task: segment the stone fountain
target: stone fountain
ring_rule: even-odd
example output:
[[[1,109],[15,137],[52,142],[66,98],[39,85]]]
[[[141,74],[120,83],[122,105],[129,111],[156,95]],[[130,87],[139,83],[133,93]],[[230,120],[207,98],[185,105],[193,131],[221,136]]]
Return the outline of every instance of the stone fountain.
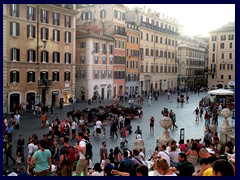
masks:
[[[232,128],[229,124],[228,120],[229,116],[230,118],[231,112],[228,108],[224,108],[223,110],[222,108],[221,114],[224,118],[224,120],[222,126],[220,128],[220,140],[224,143],[229,141],[233,139],[235,139],[234,133],[232,132]]]
[[[172,124],[172,121],[170,117],[163,117],[160,121],[160,125],[165,129],[163,133],[163,135],[158,141],[158,146],[163,145],[161,144],[166,144],[167,142],[175,140],[170,136],[168,129],[171,128]]]

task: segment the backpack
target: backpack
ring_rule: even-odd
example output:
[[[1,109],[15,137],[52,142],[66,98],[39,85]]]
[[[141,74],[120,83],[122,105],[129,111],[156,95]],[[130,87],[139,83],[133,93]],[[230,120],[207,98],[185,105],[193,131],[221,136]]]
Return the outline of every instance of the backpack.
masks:
[[[90,142],[86,140],[85,139],[86,147],[85,154],[84,155],[87,160],[91,159],[93,155],[92,150],[92,146]]]
[[[73,147],[71,146],[67,147],[66,148],[66,152],[68,152],[64,154],[66,162],[68,163],[66,164],[73,164],[75,160],[75,151]]]

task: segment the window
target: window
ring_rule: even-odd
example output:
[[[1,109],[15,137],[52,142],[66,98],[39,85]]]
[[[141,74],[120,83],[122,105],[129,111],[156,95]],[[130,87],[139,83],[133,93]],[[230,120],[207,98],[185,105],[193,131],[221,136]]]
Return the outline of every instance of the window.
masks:
[[[107,52],[106,44],[102,44],[102,50],[105,55]]]
[[[215,62],[215,53],[213,53],[212,56],[212,62]]]
[[[49,29],[47,28],[41,28],[41,39],[44,40],[48,40],[49,34]]]
[[[106,56],[103,56],[102,59],[102,64],[106,64]]]
[[[229,44],[229,48],[232,49],[233,45],[233,43],[231,41]]]
[[[228,79],[231,80],[231,75],[228,75]]]
[[[19,83],[19,79],[20,75],[19,77],[19,71],[13,70],[10,72],[10,83]]]
[[[102,72],[101,77],[102,79],[106,78],[106,73],[105,72],[107,71],[103,70],[100,72]]]
[[[221,53],[221,59],[224,59],[224,53]]]
[[[13,48],[11,50],[11,60],[14,61],[20,61],[20,50],[21,49]]]
[[[19,23],[14,22],[10,22],[10,35],[13,36],[19,36],[20,31],[19,33],[20,30],[19,27]]]
[[[114,46],[113,45],[109,45],[110,50],[110,54],[113,54],[114,50]]]
[[[28,6],[27,9],[27,19],[30,20],[35,21],[35,8],[30,6]]]
[[[11,4],[10,7],[10,16],[17,17],[19,17],[19,4]]]
[[[59,72],[57,71],[53,71],[52,74],[52,81],[57,82],[55,81],[59,81]]]
[[[221,79],[224,79],[224,75],[221,75]]]
[[[143,73],[143,70],[144,66],[142,65],[140,65],[140,72]]]
[[[109,60],[110,60],[110,64],[113,64],[113,57],[110,57]]]
[[[160,72],[163,73],[163,66],[161,64],[160,68]]]
[[[31,49],[29,49],[27,53],[28,53],[27,58],[28,62],[35,62],[36,56],[36,51]]]
[[[65,15],[65,27],[71,28],[71,16]]]
[[[112,70],[108,70],[108,78],[112,78]]]
[[[161,49],[160,53],[160,57],[163,57],[163,51]]]
[[[60,14],[55,12],[53,12],[53,17],[52,15],[53,19],[53,25],[58,25],[59,27],[60,23]]]
[[[171,39],[168,39],[168,45],[171,45]]]
[[[48,11],[46,10],[41,9],[41,22],[44,23],[48,23]]]
[[[95,64],[98,64],[98,56],[95,56]]]
[[[97,79],[99,78],[99,71],[98,70],[94,70],[94,78]]]
[[[86,48],[86,43],[84,42],[80,42],[80,48]]]
[[[155,52],[155,57],[158,57],[159,55],[159,51],[157,49]]]
[[[40,74],[40,80],[48,79],[48,72],[46,71],[41,71]]]
[[[155,50],[151,49],[151,56],[154,56],[154,51]]]
[[[146,65],[146,71],[144,72],[148,73],[148,65]]]
[[[151,19],[151,24],[154,25],[154,21],[155,20]]]
[[[174,69],[175,69],[173,65],[172,67],[172,73],[174,73]]]
[[[125,41],[122,41],[122,49],[125,49]]]
[[[99,45],[96,41],[94,44],[94,52],[97,53],[99,52]]]
[[[174,46],[174,40],[172,40],[172,46]]]
[[[30,82],[35,82],[35,72],[33,71],[28,71],[27,74],[27,80],[28,84]]]
[[[151,36],[151,41],[153,42],[154,41],[153,36],[152,34]]]
[[[68,71],[64,72],[64,81],[70,81],[70,73],[71,72]]]
[[[71,32],[66,31],[65,34],[65,43],[71,43]]]
[[[81,59],[80,62],[81,64],[85,64],[85,56],[83,55],[81,55]]]
[[[215,52],[216,46],[215,42],[214,44],[213,42],[213,50],[212,48],[213,52]]]
[[[80,73],[80,78],[83,79],[85,78],[85,71],[83,70],[80,71],[81,75]]]
[[[146,21],[146,23],[149,23],[149,18],[147,16]]]
[[[91,20],[92,18],[92,13],[90,12],[86,12],[81,14],[81,19],[84,20]]]
[[[215,36],[212,36],[212,41],[216,41],[217,40],[217,36],[213,35]]]
[[[164,58],[167,58],[167,51],[164,51]]]
[[[234,35],[232,34],[230,34],[228,40],[234,40]]]
[[[155,72],[154,71],[154,67],[155,66],[151,65],[151,73]]]
[[[121,12],[117,10],[114,10],[114,18],[115,18],[119,20],[125,20],[125,13]]]
[[[41,62],[44,63],[48,63],[49,55],[50,54],[46,51],[41,51]]]
[[[146,39],[148,42],[148,33],[146,33]]]
[[[229,59],[232,59],[232,53],[229,53]]]
[[[226,35],[221,35],[221,41],[222,41],[226,40]]]
[[[53,31],[53,41],[55,42],[59,42],[60,40],[60,31],[55,29]]]
[[[35,38],[35,31],[36,33],[35,28],[36,30],[35,26],[29,25],[27,25],[27,37],[30,38]]]
[[[140,35],[140,39],[143,39],[143,32],[141,32]]]
[[[145,50],[145,55],[148,56],[149,56],[149,49],[147,47]]]
[[[60,63],[60,53],[58,52],[53,52],[53,63]]]
[[[69,53],[65,53],[65,64],[71,64],[71,54]]]
[[[228,70],[233,70],[233,64],[228,64],[227,69]]]
[[[100,13],[100,18],[106,18],[106,10],[101,10]]]
[[[159,71],[159,67],[160,66],[156,65],[156,73],[160,72]]]
[[[167,46],[167,38],[165,38],[165,43]]]
[[[220,46],[221,49],[224,49],[224,44],[226,43],[221,43]]]

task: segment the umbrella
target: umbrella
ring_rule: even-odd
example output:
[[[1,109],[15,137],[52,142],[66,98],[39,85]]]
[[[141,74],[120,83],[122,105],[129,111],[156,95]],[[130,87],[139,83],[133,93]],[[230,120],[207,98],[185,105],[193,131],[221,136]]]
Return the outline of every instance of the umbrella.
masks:
[[[213,95],[234,95],[234,92],[229,90],[223,89],[218,89],[216,90],[208,91],[208,94]]]

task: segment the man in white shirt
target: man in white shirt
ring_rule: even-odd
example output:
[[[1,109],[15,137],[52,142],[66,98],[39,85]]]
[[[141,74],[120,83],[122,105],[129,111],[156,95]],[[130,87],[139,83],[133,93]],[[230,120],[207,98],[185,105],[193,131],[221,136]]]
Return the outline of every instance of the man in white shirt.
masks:
[[[99,136],[101,134],[102,122],[99,120],[97,120],[96,123],[96,135]]]
[[[16,124],[16,125],[20,125],[20,120],[21,116],[17,113],[19,112],[17,112],[14,117]]]
[[[161,145],[160,150],[157,155],[157,157],[160,157],[164,159],[168,162],[168,163],[170,167],[170,157],[168,151],[166,151],[166,145],[162,144],[164,145]]]
[[[28,153],[27,162],[30,162],[31,159],[34,152],[35,152],[35,148],[32,140],[28,145],[27,148],[28,146]]]
[[[88,176],[88,161],[85,156],[86,146],[86,144],[84,140],[84,134],[81,132],[79,132],[77,138],[78,136],[79,143],[80,144],[75,147],[80,151],[79,158],[79,160],[77,164],[76,171],[76,176],[80,176],[83,171],[84,175],[84,176]]]

